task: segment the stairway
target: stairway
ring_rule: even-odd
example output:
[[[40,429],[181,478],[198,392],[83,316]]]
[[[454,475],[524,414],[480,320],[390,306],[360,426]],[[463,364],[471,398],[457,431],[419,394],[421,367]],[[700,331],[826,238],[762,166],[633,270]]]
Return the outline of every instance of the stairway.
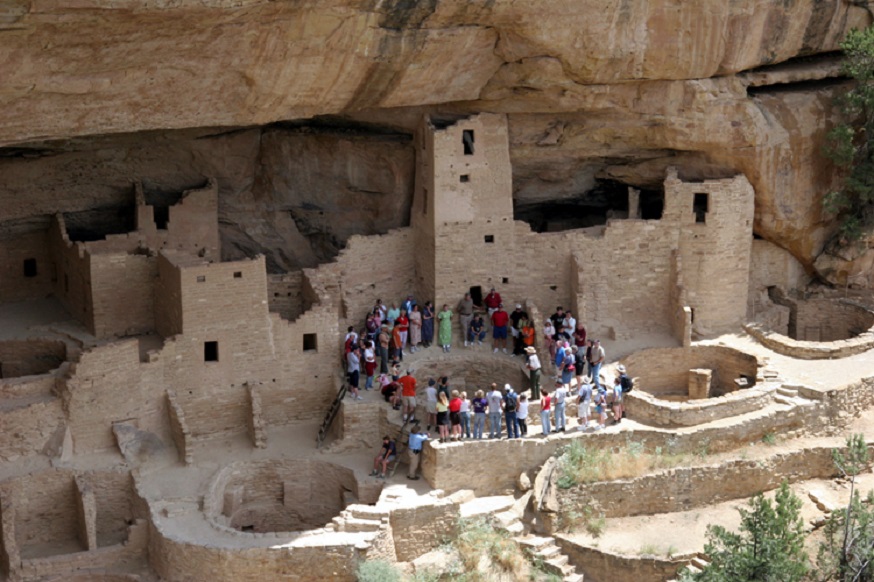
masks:
[[[317,437],[317,448],[320,448],[327,436],[328,432],[342,405],[343,400],[347,392],[347,387],[345,382],[343,382],[328,411],[320,426]]]
[[[576,571],[576,567],[570,564],[568,556],[563,553],[553,537],[528,534],[515,537],[514,541],[527,551],[534,560],[542,563],[544,571],[560,577],[565,582],[583,582],[584,576]]]

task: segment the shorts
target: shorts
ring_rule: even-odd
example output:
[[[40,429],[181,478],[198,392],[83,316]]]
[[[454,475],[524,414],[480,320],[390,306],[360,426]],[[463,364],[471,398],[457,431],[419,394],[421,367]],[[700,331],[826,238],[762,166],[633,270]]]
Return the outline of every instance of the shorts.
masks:
[[[451,412],[449,413],[451,425],[456,426],[461,424],[461,417],[459,412]]]
[[[450,424],[449,414],[447,410],[443,412],[437,412],[437,426],[449,426]]]
[[[355,388],[358,388],[359,384],[359,371],[356,370],[348,374],[348,380],[350,385]]]
[[[507,339],[507,326],[495,326],[493,329],[493,339]]]
[[[578,405],[578,417],[588,416],[589,411],[591,402],[589,401],[584,401]]]
[[[416,397],[414,396],[403,396],[402,399],[403,404],[410,407],[414,408],[416,405]]]
[[[435,414],[437,413],[436,406],[436,401],[426,401],[426,412],[429,414]]]

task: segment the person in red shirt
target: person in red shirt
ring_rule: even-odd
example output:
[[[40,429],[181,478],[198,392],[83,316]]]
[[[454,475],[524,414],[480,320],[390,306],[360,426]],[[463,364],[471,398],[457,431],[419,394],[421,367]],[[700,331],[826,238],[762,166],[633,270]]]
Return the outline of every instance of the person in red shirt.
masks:
[[[461,440],[461,416],[460,412],[462,401],[459,393],[457,390],[453,390],[451,399],[449,401],[449,409],[451,428],[451,440]]]
[[[491,288],[490,293],[485,297],[484,302],[485,305],[488,310],[488,314],[491,318],[491,316],[498,308],[501,305],[502,301],[500,294],[495,291],[495,288]]]
[[[412,375],[412,371],[408,369],[405,375],[398,380],[401,386],[401,390],[403,407],[403,421],[415,421],[414,415],[416,404],[416,380]]]
[[[499,348],[502,348],[504,353],[507,353],[507,337],[509,317],[502,304],[499,304],[496,311],[490,315],[493,328],[493,344],[494,352],[497,353]]]

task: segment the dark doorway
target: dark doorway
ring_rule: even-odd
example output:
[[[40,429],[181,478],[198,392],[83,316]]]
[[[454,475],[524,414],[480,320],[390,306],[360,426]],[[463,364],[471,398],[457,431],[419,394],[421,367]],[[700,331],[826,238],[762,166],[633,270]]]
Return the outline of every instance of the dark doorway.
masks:
[[[640,210],[640,218],[647,220],[660,220],[663,216],[665,197],[664,190],[640,190],[640,196],[639,200]]]
[[[37,276],[37,262],[35,258],[28,258],[23,261],[23,271],[24,277],[31,278]]]
[[[219,361],[219,356],[218,341],[207,341],[204,345],[204,361],[209,362],[215,362]]]
[[[474,286],[470,287],[469,291],[472,300],[475,306],[481,307],[483,305],[483,301],[482,286]]]
[[[158,230],[167,230],[168,225],[169,221],[169,206],[153,206],[153,211],[154,221]]]
[[[694,196],[693,207],[693,211],[695,215],[695,223],[706,223],[706,216],[709,209],[709,195],[706,193],[695,193]]]

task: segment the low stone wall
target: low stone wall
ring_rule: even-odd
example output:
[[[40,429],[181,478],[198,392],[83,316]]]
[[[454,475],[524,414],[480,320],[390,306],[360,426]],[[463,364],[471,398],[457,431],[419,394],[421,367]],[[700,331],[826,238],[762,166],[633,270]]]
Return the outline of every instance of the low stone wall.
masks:
[[[766,347],[780,354],[800,359],[810,360],[843,358],[862,353],[874,348],[874,331],[869,330],[855,337],[847,339],[829,342],[800,341],[769,330],[762,325],[750,322],[743,327],[749,334]]]
[[[10,378],[37,375],[46,373],[57,368],[65,361],[67,354],[67,348],[65,342],[58,340],[34,339],[26,339],[22,340],[10,340],[0,341],[0,378]]]
[[[695,400],[684,402],[671,402],[657,398],[642,390],[635,390],[623,396],[623,402],[630,416],[645,424],[664,427],[694,426],[759,410],[772,401],[777,384],[757,386],[712,398]]]
[[[639,379],[635,386],[635,390],[643,390],[656,396],[669,395],[688,395],[689,371],[693,369],[707,369],[712,370],[711,396],[717,396],[732,392],[738,389],[733,380],[742,376],[748,378],[753,384],[757,381],[760,365],[756,357],[726,346],[714,345],[696,345],[691,347],[645,349],[630,355],[620,361],[626,366],[629,375]]]
[[[571,564],[575,566],[580,573],[584,574],[586,582],[612,582],[616,580],[669,580],[675,577],[678,571],[686,565],[693,556],[673,557],[658,557],[643,555],[635,556],[613,553],[579,543],[569,536],[563,535],[555,535],[556,543],[568,557]]]
[[[461,354],[454,353],[450,356],[443,354],[432,348],[433,355],[419,360],[412,366],[419,390],[423,394],[429,378],[438,379],[439,376],[448,376],[450,388],[466,391],[472,399],[476,390],[488,391],[492,382],[503,388],[504,384],[509,383],[518,391],[527,389],[529,383],[528,376],[523,370],[524,362],[519,358],[510,358],[505,354],[493,354],[484,347],[466,354],[463,347],[457,347]]]

